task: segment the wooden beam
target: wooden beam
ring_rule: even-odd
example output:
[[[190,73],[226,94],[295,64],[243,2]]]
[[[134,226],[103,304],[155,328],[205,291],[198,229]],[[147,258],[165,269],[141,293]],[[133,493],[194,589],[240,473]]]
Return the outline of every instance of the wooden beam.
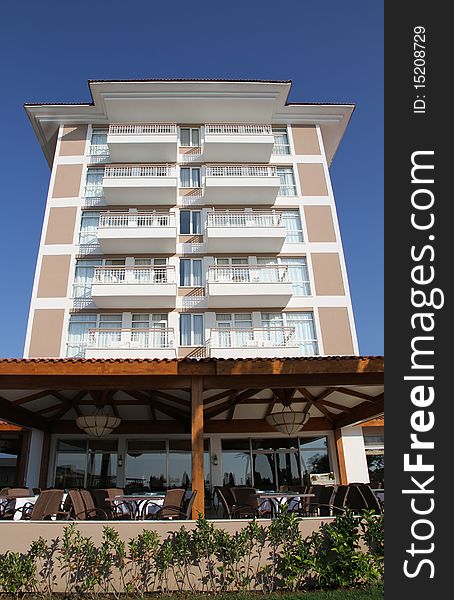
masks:
[[[306,398],[308,402],[309,402],[323,414],[329,421],[334,422],[334,415],[327,409],[322,405],[317,403],[317,399],[305,388],[299,388],[300,393]]]
[[[221,392],[217,394],[211,396],[204,399],[204,406],[205,406],[219,400],[224,398],[230,396],[233,390],[229,389]]]
[[[21,445],[20,452],[16,467],[16,487],[24,487],[26,482],[26,470],[30,445],[31,433],[29,430],[24,430],[21,435]]]
[[[346,413],[338,415],[335,422],[337,429],[345,426],[352,425],[365,421],[366,421],[381,415],[384,411],[384,397],[382,399],[371,403],[367,401],[360,404],[353,409],[351,413],[346,414]]]
[[[345,457],[341,431],[340,429],[336,429],[335,431],[336,451],[339,471],[340,485],[347,485],[348,483],[346,467]]]
[[[219,433],[243,434],[247,435],[253,433],[272,433],[276,434],[276,430],[262,419],[237,419],[232,421],[222,420],[211,420],[205,423],[204,429],[206,434]],[[303,432],[316,431],[329,431],[333,429],[333,424],[324,417],[311,417],[304,427]]]
[[[143,420],[123,420],[115,430],[115,434],[127,435],[136,434],[140,435],[153,434],[163,435],[175,433],[189,433],[189,426],[174,420],[165,420],[155,421]],[[61,420],[52,423],[50,429],[51,433],[66,434],[81,434],[82,432],[72,420]]]
[[[46,396],[52,394],[52,390],[42,390],[44,391],[37,392],[12,401],[11,404],[14,406],[18,406]]]
[[[317,399],[317,404],[322,404],[331,408],[332,408],[346,412],[351,412],[353,409],[350,407],[325,400],[321,400]]]
[[[345,395],[349,395],[350,396],[359,398],[368,401],[372,402],[374,401],[374,397],[369,394],[366,394],[363,392],[342,387],[338,387],[333,390],[335,391]]]
[[[162,391],[153,389],[154,390],[150,390],[150,392],[153,396],[157,397],[174,402],[174,403],[179,404],[185,407],[189,408],[191,404],[190,401],[183,398],[181,398],[174,396],[174,395],[163,392]]]
[[[48,424],[42,416],[35,414],[21,406],[13,406],[10,401],[0,396],[0,418],[12,423],[26,427],[39,429],[44,431],[48,429]]]
[[[151,404],[158,410],[170,417],[185,424],[188,422],[189,416],[184,413],[180,412],[177,408],[167,405],[154,398],[151,394],[145,393],[138,390],[122,390],[126,393],[139,400],[144,400],[144,404]]]
[[[234,406],[244,402],[251,396],[257,393],[257,390],[246,390],[240,393],[234,391],[231,396],[227,401],[217,405],[205,409],[204,414],[206,419],[210,419],[218,415]],[[267,401],[263,402],[266,403]]]
[[[199,514],[204,515],[204,425],[203,402],[203,385],[201,377],[193,377],[191,388],[191,438],[192,460],[192,489],[198,492],[192,510],[192,518],[197,519]]]

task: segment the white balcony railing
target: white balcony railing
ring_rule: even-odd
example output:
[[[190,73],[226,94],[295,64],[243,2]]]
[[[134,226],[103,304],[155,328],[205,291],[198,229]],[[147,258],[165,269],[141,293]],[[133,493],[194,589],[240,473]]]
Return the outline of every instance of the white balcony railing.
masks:
[[[207,227],[233,227],[273,227],[282,226],[282,213],[271,211],[238,212],[230,211],[216,211],[208,213]]]
[[[205,134],[217,134],[236,135],[234,134],[245,135],[251,134],[254,135],[271,135],[272,133],[271,125],[249,124],[205,124]]]
[[[104,177],[113,178],[133,178],[142,177],[146,178],[155,177],[163,177],[176,176],[175,167],[168,165],[136,165],[134,166],[106,166],[105,168]]]
[[[211,328],[210,344],[212,348],[260,348],[291,347],[297,346],[295,335],[295,328],[291,327],[270,327],[254,328]]]
[[[255,266],[211,266],[208,270],[208,283],[271,283],[289,283],[288,272],[288,267],[285,265],[257,265]]]
[[[275,166],[245,165],[222,165],[216,166],[207,166],[205,175],[215,177],[275,177],[277,173]]]
[[[94,284],[171,284],[175,283],[175,268],[172,266],[141,266],[137,267],[96,267],[94,275]]]
[[[90,329],[88,333],[88,339],[87,348],[106,349],[120,348],[129,349],[165,349],[174,347],[174,332],[173,328],[158,328],[142,329]]]
[[[152,212],[148,213],[144,212],[138,213],[101,213],[98,228],[158,228],[175,227],[175,213],[162,213]]]
[[[129,135],[152,134],[156,134],[160,135],[167,134],[177,134],[177,126],[173,123],[144,123],[142,124],[111,124],[109,127],[109,135]]]

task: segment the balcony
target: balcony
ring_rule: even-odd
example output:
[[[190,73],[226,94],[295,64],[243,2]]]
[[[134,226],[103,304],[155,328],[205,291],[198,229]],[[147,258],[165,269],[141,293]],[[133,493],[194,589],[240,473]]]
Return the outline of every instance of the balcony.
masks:
[[[177,182],[176,170],[174,166],[166,165],[125,165],[123,166],[106,166],[103,181],[104,196],[109,204],[131,204],[135,205],[146,204],[166,205],[175,204],[177,196]]]
[[[251,162],[268,163],[270,160],[274,143],[274,137],[270,125],[248,124],[206,124],[205,129],[204,148],[203,153],[204,161],[213,162]]]
[[[105,164],[111,162],[111,158],[109,154],[109,150],[107,144],[91,144],[89,153],[88,158],[90,166],[91,165]]]
[[[177,148],[178,140],[176,123],[150,123],[148,124],[111,124],[108,131],[107,142],[112,162],[135,162],[139,163],[154,162],[177,162]]]
[[[209,348],[210,357],[219,358],[270,358],[295,357],[300,355],[299,347],[295,335],[295,329],[291,327],[269,327],[267,328],[215,328],[211,329]]]
[[[276,199],[280,185],[280,179],[277,174],[275,166],[251,165],[213,165],[206,168],[205,187],[205,202],[212,204],[229,204],[254,205],[273,204]]]
[[[291,298],[293,293],[292,286],[288,276],[288,267],[284,265],[261,265],[259,266],[209,267],[207,288],[208,294],[208,307],[213,308],[230,308],[234,306],[240,308],[252,308],[256,307],[267,308],[285,307]]]
[[[101,213],[98,229],[98,241],[103,252],[118,254],[132,254],[148,252],[156,253],[173,254],[176,250],[176,226],[174,213],[142,212],[130,212],[126,213]]]
[[[85,353],[86,358],[176,358],[176,353],[174,343],[174,330],[171,328],[152,328],[150,329],[93,329],[89,330],[89,338]]]
[[[175,269],[171,266],[144,266],[139,267],[99,267],[95,269],[94,279],[91,292],[92,299],[98,308],[144,308],[153,307],[153,309],[164,308],[174,308],[176,304],[176,296]]]
[[[273,211],[243,211],[239,212],[231,211],[213,211],[208,214],[206,234],[207,251],[215,253],[229,252],[234,248],[236,252],[265,252],[278,253],[282,249],[286,236],[286,228],[283,223],[281,213]]]

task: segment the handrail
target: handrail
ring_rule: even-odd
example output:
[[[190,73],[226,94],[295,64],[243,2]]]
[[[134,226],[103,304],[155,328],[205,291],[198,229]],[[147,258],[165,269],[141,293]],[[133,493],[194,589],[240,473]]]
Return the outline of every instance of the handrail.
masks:
[[[224,348],[271,347],[285,347],[297,345],[295,327],[290,327],[279,326],[277,327],[250,327],[238,328],[234,327],[228,328],[213,328],[210,330],[211,336],[211,346],[214,348]]]
[[[98,228],[125,228],[156,227],[158,228],[175,226],[175,213],[145,212],[128,212],[120,213],[114,212],[116,213],[101,213]]]
[[[105,166],[104,177],[112,178],[119,177],[119,178],[126,177],[166,177],[175,175],[175,167],[168,165],[143,165],[109,166]]]
[[[282,213],[274,211],[213,211],[208,213],[207,226],[212,227],[271,227],[282,226]]]
[[[88,337],[87,348],[152,348],[158,349],[161,348],[173,348],[174,342],[174,329],[166,327],[155,327],[153,328],[132,328],[104,329],[100,328],[88,330]]]
[[[276,166],[265,165],[212,165],[206,167],[206,175],[214,177],[273,177],[277,176]]]
[[[224,134],[229,135],[234,134],[249,135],[247,134],[258,135],[272,135],[272,130],[271,125],[263,124],[220,124],[210,123],[205,125],[205,134]]]
[[[289,282],[287,265],[245,265],[243,266],[210,266],[208,269],[208,283],[274,283]]]
[[[162,284],[175,283],[175,267],[172,265],[164,265],[160,266],[150,265],[126,267],[116,267],[104,266],[96,267],[94,273],[94,284]]]
[[[139,123],[135,124],[110,124],[108,135],[127,135],[134,134],[132,135],[149,134],[176,134],[177,130],[177,125],[174,123]]]

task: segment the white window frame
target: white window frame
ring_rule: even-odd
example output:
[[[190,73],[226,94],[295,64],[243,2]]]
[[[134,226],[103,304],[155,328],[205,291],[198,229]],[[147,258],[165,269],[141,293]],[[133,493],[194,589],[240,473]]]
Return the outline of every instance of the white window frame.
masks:
[[[200,189],[202,186],[202,172],[201,167],[197,167],[182,166],[180,169],[179,185],[181,189]],[[193,172],[194,171],[198,171],[199,175],[198,179],[199,181],[199,185],[197,186],[190,185],[185,187],[182,183],[182,172],[185,168],[186,169],[190,171],[190,183],[194,183]]]
[[[203,258],[196,258],[180,257],[179,262],[179,287],[186,288],[199,287],[203,287],[203,279],[204,281],[203,272]],[[181,283],[182,269],[182,261],[190,261],[190,276],[191,284],[187,285]],[[194,273],[193,263],[196,261],[200,262],[201,268],[201,280],[200,284],[194,283],[195,278]]]
[[[276,134],[285,134],[287,138],[287,144],[276,144],[276,140],[274,136],[273,150],[271,154],[278,156],[287,156],[292,154],[291,150],[289,134],[288,127],[284,125],[285,126],[272,126],[272,132],[273,136]],[[288,152],[274,152],[277,147],[283,148],[287,148]]]
[[[187,127],[184,126],[180,127],[180,133],[179,137],[180,147],[186,148],[193,147],[200,147],[201,145],[201,128],[199,127]],[[189,146],[184,145],[181,143],[182,133],[183,130],[189,130],[189,134],[190,142]],[[193,141],[193,134],[194,130],[198,132],[199,144],[195,144]]]
[[[178,339],[180,347],[196,347],[204,344],[205,337],[204,324],[204,313],[180,313],[178,321],[179,329],[179,334]],[[191,332],[190,330],[191,337],[190,344],[182,344],[182,334],[181,319],[182,315],[189,315],[191,319]],[[194,317],[198,316],[201,317],[202,327],[202,341],[200,342],[194,343]]]
[[[179,231],[180,235],[202,235],[202,211],[200,210],[185,209],[181,209],[179,215]],[[189,227],[190,231],[187,233],[181,231],[181,215],[184,213],[189,213],[190,217],[189,222]],[[194,227],[193,214],[199,213],[200,217],[200,231],[194,231]]]

